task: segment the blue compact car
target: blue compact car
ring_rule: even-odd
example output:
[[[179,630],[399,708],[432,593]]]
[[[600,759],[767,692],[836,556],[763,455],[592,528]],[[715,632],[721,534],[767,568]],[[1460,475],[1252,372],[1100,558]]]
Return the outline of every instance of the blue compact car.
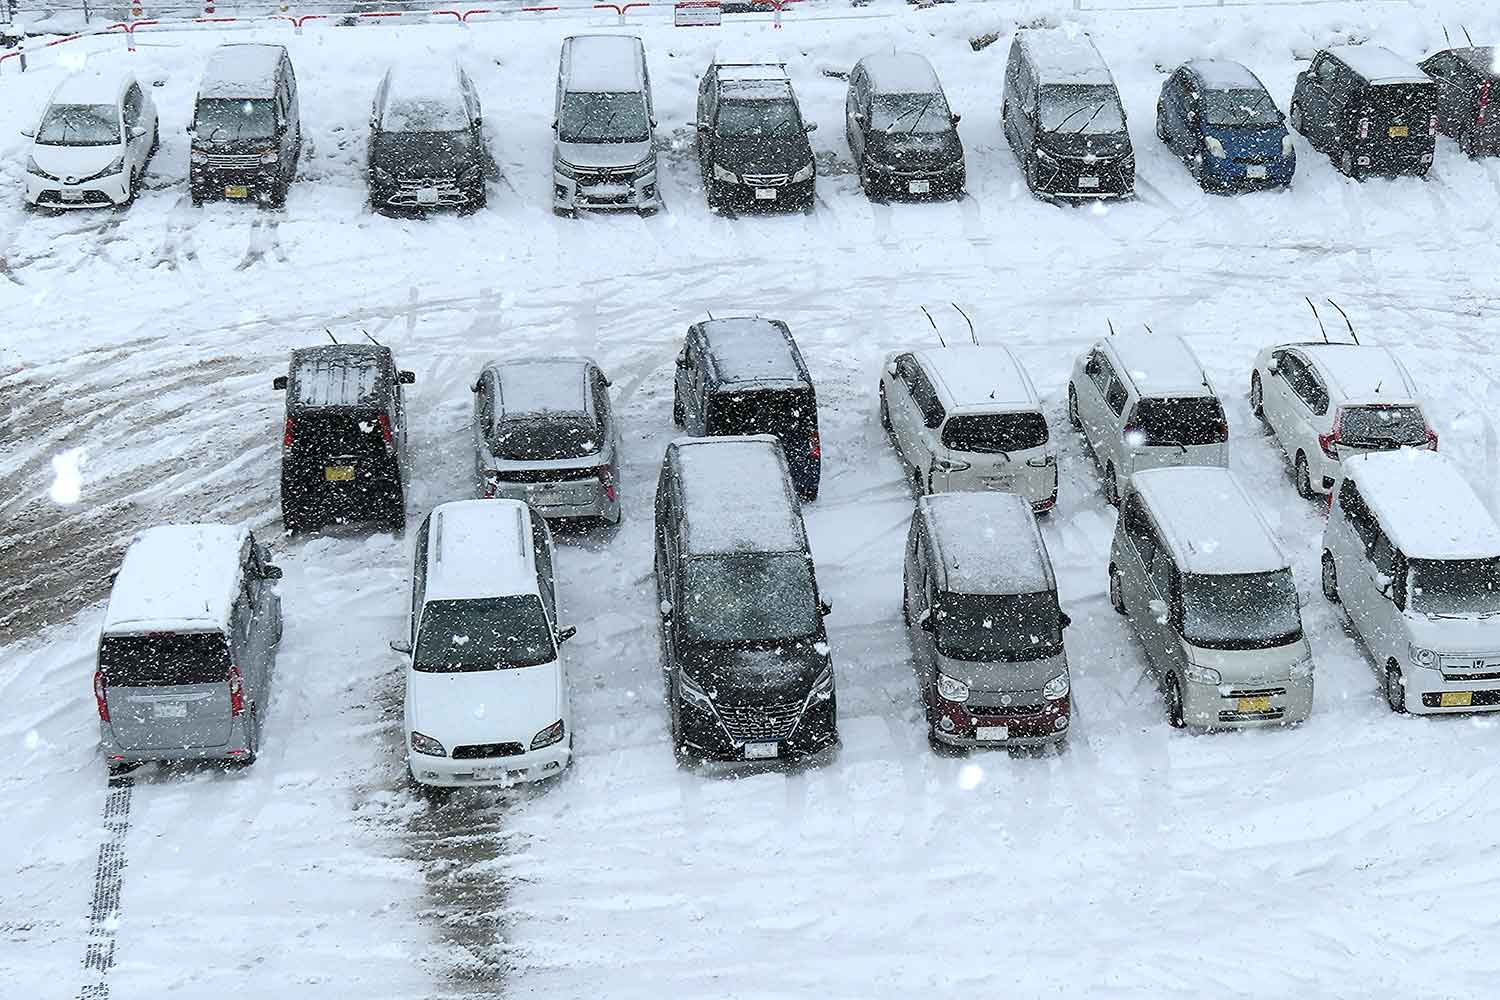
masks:
[[[1189,168],[1204,189],[1234,190],[1283,186],[1290,184],[1297,165],[1292,140],[1281,113],[1257,76],[1237,62],[1217,60],[1192,60],[1179,67],[1163,85],[1157,108],[1157,135]]]

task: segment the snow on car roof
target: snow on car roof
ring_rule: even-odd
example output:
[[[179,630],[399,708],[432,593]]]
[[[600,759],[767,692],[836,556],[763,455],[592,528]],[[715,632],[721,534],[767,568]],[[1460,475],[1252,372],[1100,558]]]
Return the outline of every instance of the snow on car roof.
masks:
[[[1005,346],[956,345],[948,348],[926,349],[916,352],[924,367],[947,394],[953,407],[959,408],[976,407],[987,409],[1023,407],[1032,408],[1038,406],[1038,397],[1034,385],[1014,354]]]
[[[1384,532],[1405,557],[1419,559],[1452,559],[1500,557],[1500,527],[1456,465],[1444,455],[1422,449],[1401,449],[1353,456],[1343,462],[1345,476],[1354,479],[1366,504],[1375,514]]]
[[[1331,46],[1326,51],[1341,61],[1370,84],[1418,83],[1432,85],[1433,81],[1419,68],[1410,61],[1382,46],[1369,44]]]
[[[569,92],[614,93],[639,91],[642,86],[639,52],[642,44],[635,35],[573,35],[570,40],[570,60],[567,84]]]
[[[914,53],[892,53],[868,56],[861,60],[875,92],[889,94],[926,94],[940,91],[940,84],[934,69],[925,57]]]
[[[1456,48],[1450,50],[1455,56],[1483,75],[1495,78],[1500,78],[1500,50],[1492,46],[1473,46]]]
[[[394,366],[388,348],[361,344],[340,344],[293,350],[291,357],[289,387],[292,404],[301,407],[367,407],[380,404],[382,375]]]
[[[239,583],[240,553],[250,531],[246,527],[217,524],[180,524],[151,527],[139,533],[131,544],[115,579],[103,626],[105,635],[151,631],[227,629]]]
[[[1387,347],[1372,345],[1333,344],[1312,343],[1298,346],[1299,350],[1311,360],[1333,388],[1346,400],[1365,402],[1416,402],[1416,391],[1404,367]]]
[[[776,63],[734,62],[715,62],[717,77],[721,82],[730,81],[766,81],[789,82],[789,77],[783,64]]]
[[[1011,493],[952,492],[921,497],[917,513],[926,521],[934,549],[934,558],[942,568],[946,592],[962,594],[1016,594],[1048,591],[1055,588],[1054,575],[1029,500]]]
[[[466,130],[470,124],[465,95],[460,84],[459,68],[456,64],[448,63],[416,67],[405,65],[389,70],[387,95],[381,123],[382,130],[390,132],[456,132]]]
[[[56,88],[49,103],[57,105],[64,104],[90,105],[115,103],[131,77],[127,74],[91,68],[67,76]]]
[[[493,366],[499,378],[499,416],[521,416],[546,413],[578,414],[587,412],[587,375],[588,362],[581,359],[553,358],[529,358],[502,362]]]
[[[526,504],[515,499],[460,500],[441,504],[432,511],[428,534],[428,563],[424,600],[464,600],[535,593],[537,589],[535,558]]]
[[[754,382],[789,382],[802,383],[806,381],[794,347],[789,342],[780,325],[773,321],[757,317],[733,317],[706,321],[698,325],[707,343],[721,382],[726,385]]]
[[[1188,466],[1148,470],[1133,474],[1131,487],[1142,496],[1163,534],[1163,542],[1172,553],[1180,572],[1197,574],[1220,574],[1266,572],[1287,568],[1289,562],[1275,540],[1264,518],[1234,474],[1225,468]]]
[[[1060,29],[1021,29],[1015,36],[1038,70],[1039,82],[1042,86],[1061,84],[1114,85],[1113,78],[1105,62],[1086,33],[1075,33]]]
[[[806,537],[799,510],[790,494],[786,466],[780,442],[770,434],[679,439],[673,443],[684,502],[684,544],[693,555],[718,554],[740,551],[798,551],[806,548]]]
[[[1203,367],[1191,349],[1180,336],[1155,334],[1148,332],[1131,332],[1106,338],[1105,342],[1112,347],[1141,396],[1186,395],[1202,395],[1210,393]]]
[[[1208,59],[1189,60],[1186,67],[1201,80],[1205,88],[1212,91],[1243,90],[1264,90],[1261,81],[1243,64],[1230,60]]]
[[[264,98],[273,96],[276,73],[285,51],[282,46],[276,45],[245,43],[222,44],[211,53],[198,94],[199,98]]]

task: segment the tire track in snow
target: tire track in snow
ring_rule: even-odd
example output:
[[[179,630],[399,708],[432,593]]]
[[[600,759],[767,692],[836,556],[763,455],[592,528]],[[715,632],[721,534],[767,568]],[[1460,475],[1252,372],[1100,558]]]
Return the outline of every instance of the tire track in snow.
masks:
[[[83,963],[86,981],[78,992],[78,1000],[108,1000],[110,993],[108,976],[116,960],[116,937],[119,924],[124,870],[126,866],[125,841],[128,832],[133,779],[126,777],[113,781],[104,804],[103,821],[106,837],[99,847]]]
[[[287,260],[278,236],[279,219],[258,217],[252,221],[249,236],[249,243],[244,256],[235,267],[235,272],[244,271],[263,261],[268,252],[273,254],[273,259],[283,263]]]
[[[164,265],[171,271],[178,271],[185,262],[201,266],[192,231],[201,212],[196,211],[188,194],[183,194],[168,212],[163,242],[154,260],[148,265],[149,270]]]

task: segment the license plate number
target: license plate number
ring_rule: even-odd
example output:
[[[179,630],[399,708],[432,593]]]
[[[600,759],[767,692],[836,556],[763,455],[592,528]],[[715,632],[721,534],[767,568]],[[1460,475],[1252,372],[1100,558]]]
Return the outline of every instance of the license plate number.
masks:
[[[755,191],[755,197],[759,200],[775,200],[777,197],[777,191],[772,188],[757,188]]]
[[[434,188],[425,188],[419,190],[417,194],[418,203],[424,205],[434,205],[438,203],[438,191]]]
[[[244,199],[249,197],[249,187],[242,185],[227,185],[224,189],[224,193],[225,197],[233,199]]]
[[[1440,707],[1472,707],[1472,692],[1463,691],[1461,692],[1445,692],[1440,694],[1439,703]]]
[[[499,777],[504,773],[504,769],[498,768],[476,768],[472,773],[473,780],[483,781],[494,780]]]
[[[746,759],[770,759],[778,756],[779,748],[777,743],[772,742],[768,743],[746,743],[744,752]]]
[[[339,482],[352,481],[355,477],[355,470],[353,466],[332,466],[330,467],[325,467],[325,480],[331,482]]]
[[[1258,696],[1238,698],[1237,711],[1241,714],[1267,713],[1271,708],[1271,696]]]
[[[1405,138],[1409,136],[1409,126],[1393,126],[1389,128],[1389,137],[1394,138]]]
[[[983,741],[1001,741],[1009,739],[1008,726],[980,726],[975,729],[975,738]]]
[[[183,703],[156,703],[154,706],[154,714],[156,718],[164,719],[169,718],[185,718],[186,714],[186,705]]]
[[[1098,176],[1080,176],[1078,179],[1078,187],[1081,189],[1098,189],[1100,182]]]
[[[1267,175],[1267,168],[1263,165],[1251,165],[1246,167],[1246,174],[1247,178],[1256,179],[1264,179]]]
[[[925,194],[930,192],[930,180],[913,180],[908,184],[909,193],[916,194]]]
[[[68,190],[66,189],[61,191],[61,197],[63,201],[74,202],[79,202],[83,200],[83,192],[80,190]]]

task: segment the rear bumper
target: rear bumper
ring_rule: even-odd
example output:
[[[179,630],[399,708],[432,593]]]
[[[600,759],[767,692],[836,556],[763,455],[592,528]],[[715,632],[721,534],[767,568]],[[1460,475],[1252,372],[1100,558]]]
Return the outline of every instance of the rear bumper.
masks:
[[[326,479],[325,466],[321,463],[315,466],[283,467],[280,487],[282,511],[290,508],[307,521],[320,521],[378,515],[403,491],[399,471],[394,468],[356,464],[355,479],[344,482],[331,482]]]
[[[562,481],[556,484],[495,482],[492,489],[487,488],[483,498],[519,500],[528,504],[545,518],[598,518],[612,521],[618,519],[621,510],[618,491],[611,501],[602,485],[595,479]]]
[[[249,736],[246,715],[233,718],[228,741],[218,746],[147,748],[125,748],[116,740],[110,723],[100,722],[100,750],[106,762],[112,765],[160,761],[225,760],[245,759],[248,755]]]
[[[935,472],[932,478],[932,487],[939,492],[1006,492],[1018,494],[1028,499],[1036,511],[1048,510],[1055,504],[1058,488],[1058,470],[1056,464],[1034,468],[1019,461],[1008,465],[972,469],[951,473]]]
[[[1432,165],[1436,140],[1394,148],[1387,144],[1375,142],[1356,142],[1350,149],[1354,165],[1359,171],[1396,175],[1415,174],[1424,172]]]
[[[439,787],[502,787],[539,781],[558,775],[567,768],[571,760],[571,735],[565,740],[548,748],[508,757],[457,760],[420,754],[408,749],[407,758],[411,776],[420,784]]]

